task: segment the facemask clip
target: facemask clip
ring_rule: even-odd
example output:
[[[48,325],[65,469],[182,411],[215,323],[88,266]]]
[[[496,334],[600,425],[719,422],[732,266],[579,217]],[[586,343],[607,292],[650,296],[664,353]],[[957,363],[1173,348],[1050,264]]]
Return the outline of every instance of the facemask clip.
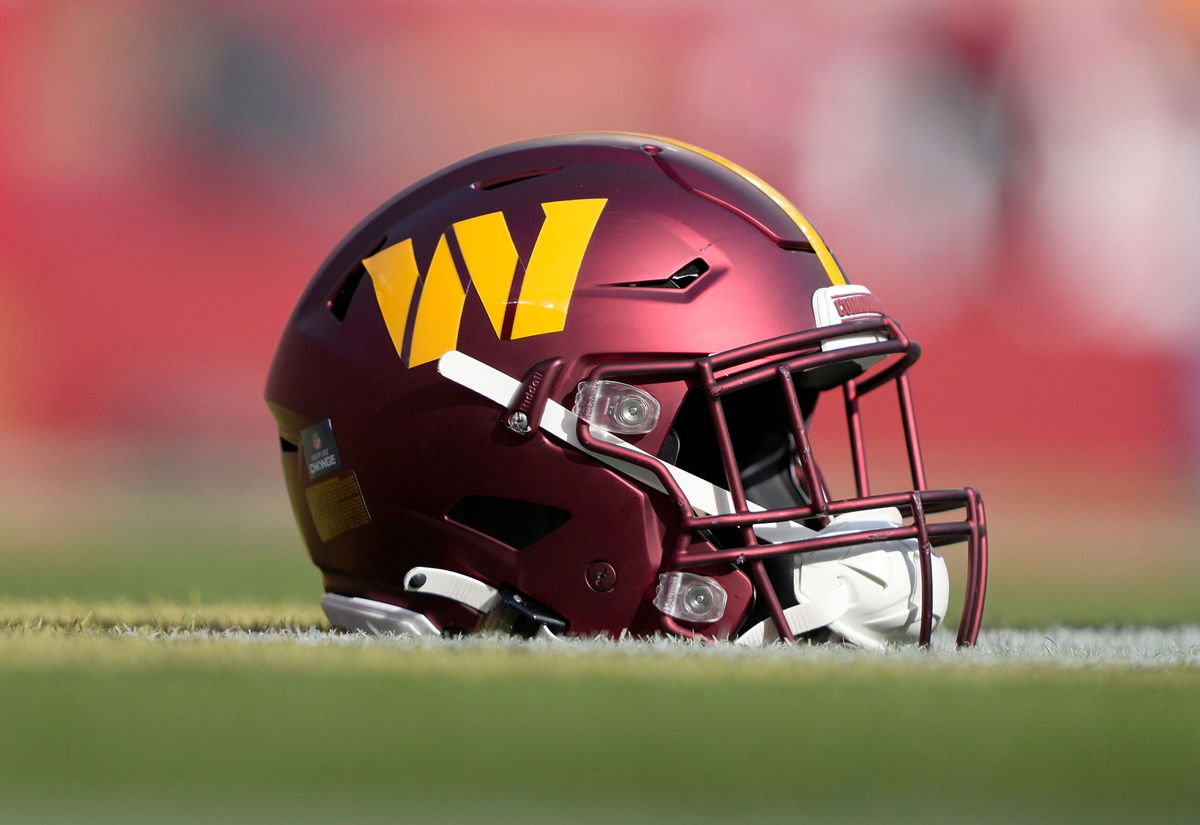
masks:
[[[527,372],[504,415],[503,422],[509,430],[519,435],[526,436],[530,435],[538,429],[549,393],[564,363],[562,358],[552,358],[538,363]]]

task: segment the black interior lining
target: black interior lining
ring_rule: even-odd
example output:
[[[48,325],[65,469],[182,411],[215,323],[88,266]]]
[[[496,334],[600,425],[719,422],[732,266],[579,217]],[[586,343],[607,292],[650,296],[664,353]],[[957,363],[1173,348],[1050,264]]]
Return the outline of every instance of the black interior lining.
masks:
[[[686,289],[694,283],[711,268],[703,258],[695,258],[677,270],[666,278],[660,279],[635,281],[608,285],[619,287],[652,288],[669,289]]]
[[[340,322],[344,321],[354,296],[363,279],[367,274],[366,268],[360,261],[357,267],[347,274],[335,294],[328,302],[328,307],[331,314]],[[377,253],[387,245],[388,241],[385,237],[368,253],[363,258],[369,258]]]
[[[556,507],[520,500],[485,495],[468,495],[461,499],[449,509],[447,516],[452,520],[486,535],[515,549],[524,549],[553,532],[569,520],[569,512]]]
[[[740,477],[747,499],[770,509],[787,508],[808,504],[807,495],[797,486],[792,469],[796,454],[782,388],[775,382],[769,381],[723,395],[722,405]],[[721,460],[713,422],[704,392],[697,387],[688,393],[672,426],[671,448],[677,452],[676,465],[714,484],[730,489]],[[786,608],[796,604],[792,579],[794,562],[790,555],[764,559],[764,567],[782,606]],[[735,527],[706,531],[705,537],[717,547],[726,548],[744,545],[741,531]],[[767,601],[758,598],[744,621],[746,627],[767,617]],[[815,407],[818,391],[800,390],[801,412],[807,420]]]

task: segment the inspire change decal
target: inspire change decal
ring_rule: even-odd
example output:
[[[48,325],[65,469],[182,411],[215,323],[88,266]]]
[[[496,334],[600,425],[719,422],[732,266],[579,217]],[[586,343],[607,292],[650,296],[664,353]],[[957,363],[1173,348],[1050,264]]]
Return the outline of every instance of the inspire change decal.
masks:
[[[326,419],[301,431],[301,443],[304,460],[310,480],[317,478],[340,469],[341,462],[334,438],[330,419]]]

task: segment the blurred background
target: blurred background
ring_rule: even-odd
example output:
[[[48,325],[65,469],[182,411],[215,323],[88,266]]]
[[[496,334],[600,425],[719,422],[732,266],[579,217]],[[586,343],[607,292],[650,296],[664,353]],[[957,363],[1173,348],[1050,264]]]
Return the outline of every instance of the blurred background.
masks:
[[[853,280],[869,284],[927,353],[913,375],[933,485],[977,485],[989,503],[994,568],[989,610],[995,621],[1127,623],[1198,620],[1200,435],[1200,5],[1184,0],[1104,0],[838,3],[611,0],[213,2],[145,0],[0,1],[0,501],[0,597],[316,603],[321,587],[295,533],[279,473],[274,426],[260,397],[273,347],[296,297],[327,252],[367,212],[412,181],[467,154],[522,137],[581,130],[630,130],[668,135],[726,155],[777,185],[821,231]]]

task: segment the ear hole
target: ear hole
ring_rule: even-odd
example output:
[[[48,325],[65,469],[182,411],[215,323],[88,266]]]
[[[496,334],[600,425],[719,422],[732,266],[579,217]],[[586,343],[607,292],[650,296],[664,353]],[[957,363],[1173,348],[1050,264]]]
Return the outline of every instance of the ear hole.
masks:
[[[570,517],[569,512],[555,507],[521,500],[479,495],[468,495],[453,505],[447,513],[449,519],[486,535],[517,550],[524,549],[550,534],[567,522]]]
[[[366,273],[365,267],[361,265],[348,275],[335,295],[328,304],[331,314],[339,321],[344,321],[351,301],[358,287]]]

